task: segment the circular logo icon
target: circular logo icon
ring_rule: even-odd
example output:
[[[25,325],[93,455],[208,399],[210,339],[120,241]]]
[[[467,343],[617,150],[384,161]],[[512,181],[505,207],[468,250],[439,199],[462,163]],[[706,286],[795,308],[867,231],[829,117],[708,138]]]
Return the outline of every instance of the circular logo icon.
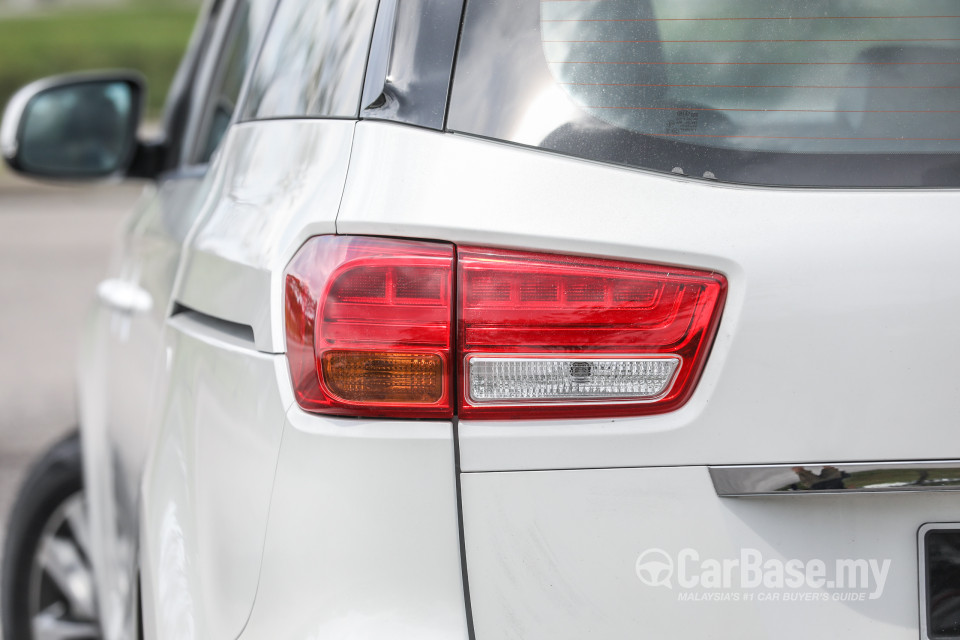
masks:
[[[671,581],[674,570],[673,558],[662,549],[654,548],[642,552],[636,562],[636,573],[641,582],[649,586],[664,586],[672,589]]]

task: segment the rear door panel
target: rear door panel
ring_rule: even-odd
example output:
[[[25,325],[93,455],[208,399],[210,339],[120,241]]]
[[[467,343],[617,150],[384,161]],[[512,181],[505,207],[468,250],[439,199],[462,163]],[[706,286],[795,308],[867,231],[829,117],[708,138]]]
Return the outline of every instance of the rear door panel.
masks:
[[[123,231],[114,264],[100,290],[107,286],[135,292],[146,302],[140,309],[123,308],[108,294],[101,293],[89,316],[80,355],[79,400],[83,442],[85,483],[90,496],[90,516],[94,545],[92,551],[98,578],[100,607],[106,637],[113,638],[128,633],[134,623],[131,604],[136,591],[136,565],[138,488],[150,435],[145,417],[149,411],[156,371],[162,365],[159,347],[183,243],[195,218],[191,206],[200,181],[194,178],[174,178],[147,189]]]

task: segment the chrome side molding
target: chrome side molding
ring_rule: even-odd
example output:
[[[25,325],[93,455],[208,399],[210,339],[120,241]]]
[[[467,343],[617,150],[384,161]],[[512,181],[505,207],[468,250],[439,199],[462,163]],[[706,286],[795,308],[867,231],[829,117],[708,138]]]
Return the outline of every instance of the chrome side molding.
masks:
[[[799,464],[708,466],[718,496],[725,497],[776,496],[811,494],[837,494],[960,490],[960,460],[918,461],[863,463]]]

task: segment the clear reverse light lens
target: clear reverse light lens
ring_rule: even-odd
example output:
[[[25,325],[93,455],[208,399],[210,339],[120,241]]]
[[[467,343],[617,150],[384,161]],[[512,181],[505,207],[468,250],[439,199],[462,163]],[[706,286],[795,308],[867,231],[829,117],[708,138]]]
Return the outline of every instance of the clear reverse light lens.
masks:
[[[522,357],[499,358],[489,357],[471,357],[468,362],[470,399],[477,404],[508,402],[538,402],[558,400],[612,400],[621,401],[650,399],[658,397],[667,390],[679,365],[679,358],[615,358],[593,359]]]

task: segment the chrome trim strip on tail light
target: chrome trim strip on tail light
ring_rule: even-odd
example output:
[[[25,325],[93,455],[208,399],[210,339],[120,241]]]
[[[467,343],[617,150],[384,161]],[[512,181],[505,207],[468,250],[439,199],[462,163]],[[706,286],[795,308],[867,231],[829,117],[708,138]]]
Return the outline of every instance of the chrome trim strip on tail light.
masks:
[[[925,461],[841,463],[713,466],[707,467],[719,497],[777,496],[811,494],[831,494],[942,491],[960,491],[960,461],[955,460]]]

